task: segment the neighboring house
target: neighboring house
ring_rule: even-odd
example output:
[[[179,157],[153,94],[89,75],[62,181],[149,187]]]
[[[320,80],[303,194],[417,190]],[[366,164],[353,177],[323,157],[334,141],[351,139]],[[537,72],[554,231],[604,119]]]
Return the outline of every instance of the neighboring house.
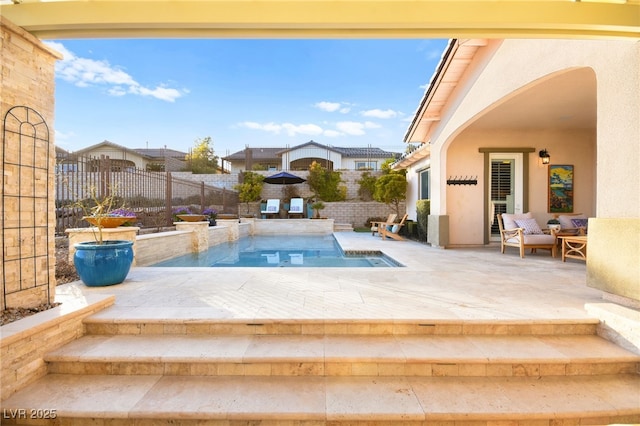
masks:
[[[102,158],[109,157],[111,171],[122,171],[130,169],[136,169],[152,171],[182,171],[186,166],[185,158],[187,153],[165,148],[152,149],[146,148],[131,149],[105,140],[105,141],[71,153],[56,147],[56,155],[58,166],[68,171],[75,170],[86,167],[88,171],[97,171],[99,168],[98,164]],[[88,158],[93,158],[82,167],[77,158]]]
[[[259,169],[272,171],[281,170],[307,170],[312,162],[316,161],[331,170],[379,170],[382,163],[389,158],[398,158],[398,153],[385,151],[375,147],[338,147],[321,144],[312,140],[306,143],[289,148],[248,148],[223,158],[229,165],[228,168],[231,173],[235,173],[245,170]]]
[[[429,198],[431,209],[428,226],[428,242],[439,247],[489,244],[498,237],[496,214],[503,212],[532,212],[542,228],[554,213],[550,206],[550,166],[573,165],[572,212],[589,216],[589,282],[616,280],[619,287],[627,277],[636,289],[625,296],[637,298],[640,267],[637,260],[640,231],[640,95],[640,43],[636,40],[473,39],[467,40],[452,39],[446,49],[405,136],[405,142],[423,144],[394,164],[394,168],[407,170],[408,185],[407,212],[411,218],[416,218],[415,205],[418,199]],[[541,154],[545,150],[550,154],[550,165],[543,164]]]
[[[234,153],[221,159],[222,163],[222,168],[230,173],[238,173],[242,171],[255,169],[272,171],[279,170],[281,166],[281,159],[278,154],[284,148],[248,148]]]

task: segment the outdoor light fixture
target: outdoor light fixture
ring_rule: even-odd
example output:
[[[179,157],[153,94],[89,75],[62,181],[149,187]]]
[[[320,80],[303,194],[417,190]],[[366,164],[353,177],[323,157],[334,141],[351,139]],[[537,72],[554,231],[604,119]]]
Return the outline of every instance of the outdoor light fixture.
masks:
[[[547,150],[546,149],[542,149],[544,150],[539,151],[539,156],[542,160],[542,164],[546,164],[545,165],[550,163],[550,156]]]

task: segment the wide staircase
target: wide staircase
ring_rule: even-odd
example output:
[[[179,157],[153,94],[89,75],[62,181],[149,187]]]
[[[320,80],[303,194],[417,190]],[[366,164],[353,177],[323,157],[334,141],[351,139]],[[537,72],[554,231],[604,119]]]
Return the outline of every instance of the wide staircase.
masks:
[[[208,320],[110,320],[103,315],[85,319],[86,335],[46,355],[49,374],[3,402],[3,424],[48,424],[41,419],[5,415],[20,409],[55,410],[55,425],[270,425],[309,426],[332,425],[430,425],[453,426],[528,425],[533,426],[640,423],[640,394],[639,357],[595,335],[597,321],[446,321],[420,322],[279,320],[255,322]]]

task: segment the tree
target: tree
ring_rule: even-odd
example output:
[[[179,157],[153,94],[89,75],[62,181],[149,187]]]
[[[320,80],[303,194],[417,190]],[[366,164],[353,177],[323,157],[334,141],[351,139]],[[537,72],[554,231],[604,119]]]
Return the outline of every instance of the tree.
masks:
[[[234,186],[234,189],[238,191],[239,201],[246,203],[246,212],[249,213],[249,203],[251,202],[260,200],[262,189],[264,184],[262,175],[248,171],[242,173],[242,182]]]
[[[202,139],[196,139],[194,146],[191,151],[192,152],[185,157],[189,165],[188,169],[195,174],[214,174],[218,172],[218,158],[214,153],[212,138],[208,136]]]
[[[379,177],[376,182],[375,187],[374,198],[375,200],[389,205],[393,205],[398,216],[401,216],[400,209],[400,202],[406,199],[407,183],[405,173],[392,171]]]
[[[377,179],[374,175],[373,177],[370,172],[363,172],[360,179],[356,182],[359,184],[358,195],[362,201],[369,201],[373,199],[373,195],[375,192],[375,186]]]
[[[346,199],[346,194],[347,188],[343,185],[339,185],[342,181],[340,172],[328,170],[320,164],[314,161],[309,168],[309,175],[307,179],[307,183],[313,192],[316,199],[320,199],[329,202],[338,201],[342,201]]]

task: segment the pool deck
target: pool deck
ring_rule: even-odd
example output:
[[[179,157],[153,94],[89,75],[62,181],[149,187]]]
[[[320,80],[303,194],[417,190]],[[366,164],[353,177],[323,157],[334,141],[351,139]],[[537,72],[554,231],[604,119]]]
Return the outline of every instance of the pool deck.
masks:
[[[584,305],[604,303],[601,291],[586,286],[586,266],[584,262],[571,260],[563,263],[543,249],[520,260],[517,250],[507,249],[507,253],[501,255],[499,246],[469,248],[441,249],[411,241],[382,241],[380,237],[365,233],[346,232],[334,234],[344,250],[379,250],[405,265],[401,268],[179,268],[133,267],[125,283],[108,287],[90,288],[78,282],[57,286],[57,299],[61,301],[91,295],[116,295],[115,305],[99,313],[104,319],[111,318],[116,321],[121,317],[192,319],[259,320],[381,320],[406,321],[427,319],[434,320],[569,320],[591,318]]]
[[[543,250],[520,259],[517,249],[502,255],[498,246],[442,250],[412,241],[384,241],[367,233],[335,233],[344,250],[380,250],[406,266],[399,268],[354,268],[134,267],[123,284],[93,289],[79,282],[59,286],[57,294],[62,307],[98,300],[116,304],[93,312],[84,320],[85,335],[64,346],[47,351],[48,374],[4,400],[4,406],[14,410],[23,407],[56,408],[64,425],[142,424],[233,425],[446,425],[477,426],[517,424],[522,426],[635,423],[640,419],[637,397],[637,347],[630,353],[593,335],[598,320],[592,312],[605,305],[601,292],[586,286],[586,264],[578,260],[561,261]],[[28,344],[14,351],[22,356]]]

